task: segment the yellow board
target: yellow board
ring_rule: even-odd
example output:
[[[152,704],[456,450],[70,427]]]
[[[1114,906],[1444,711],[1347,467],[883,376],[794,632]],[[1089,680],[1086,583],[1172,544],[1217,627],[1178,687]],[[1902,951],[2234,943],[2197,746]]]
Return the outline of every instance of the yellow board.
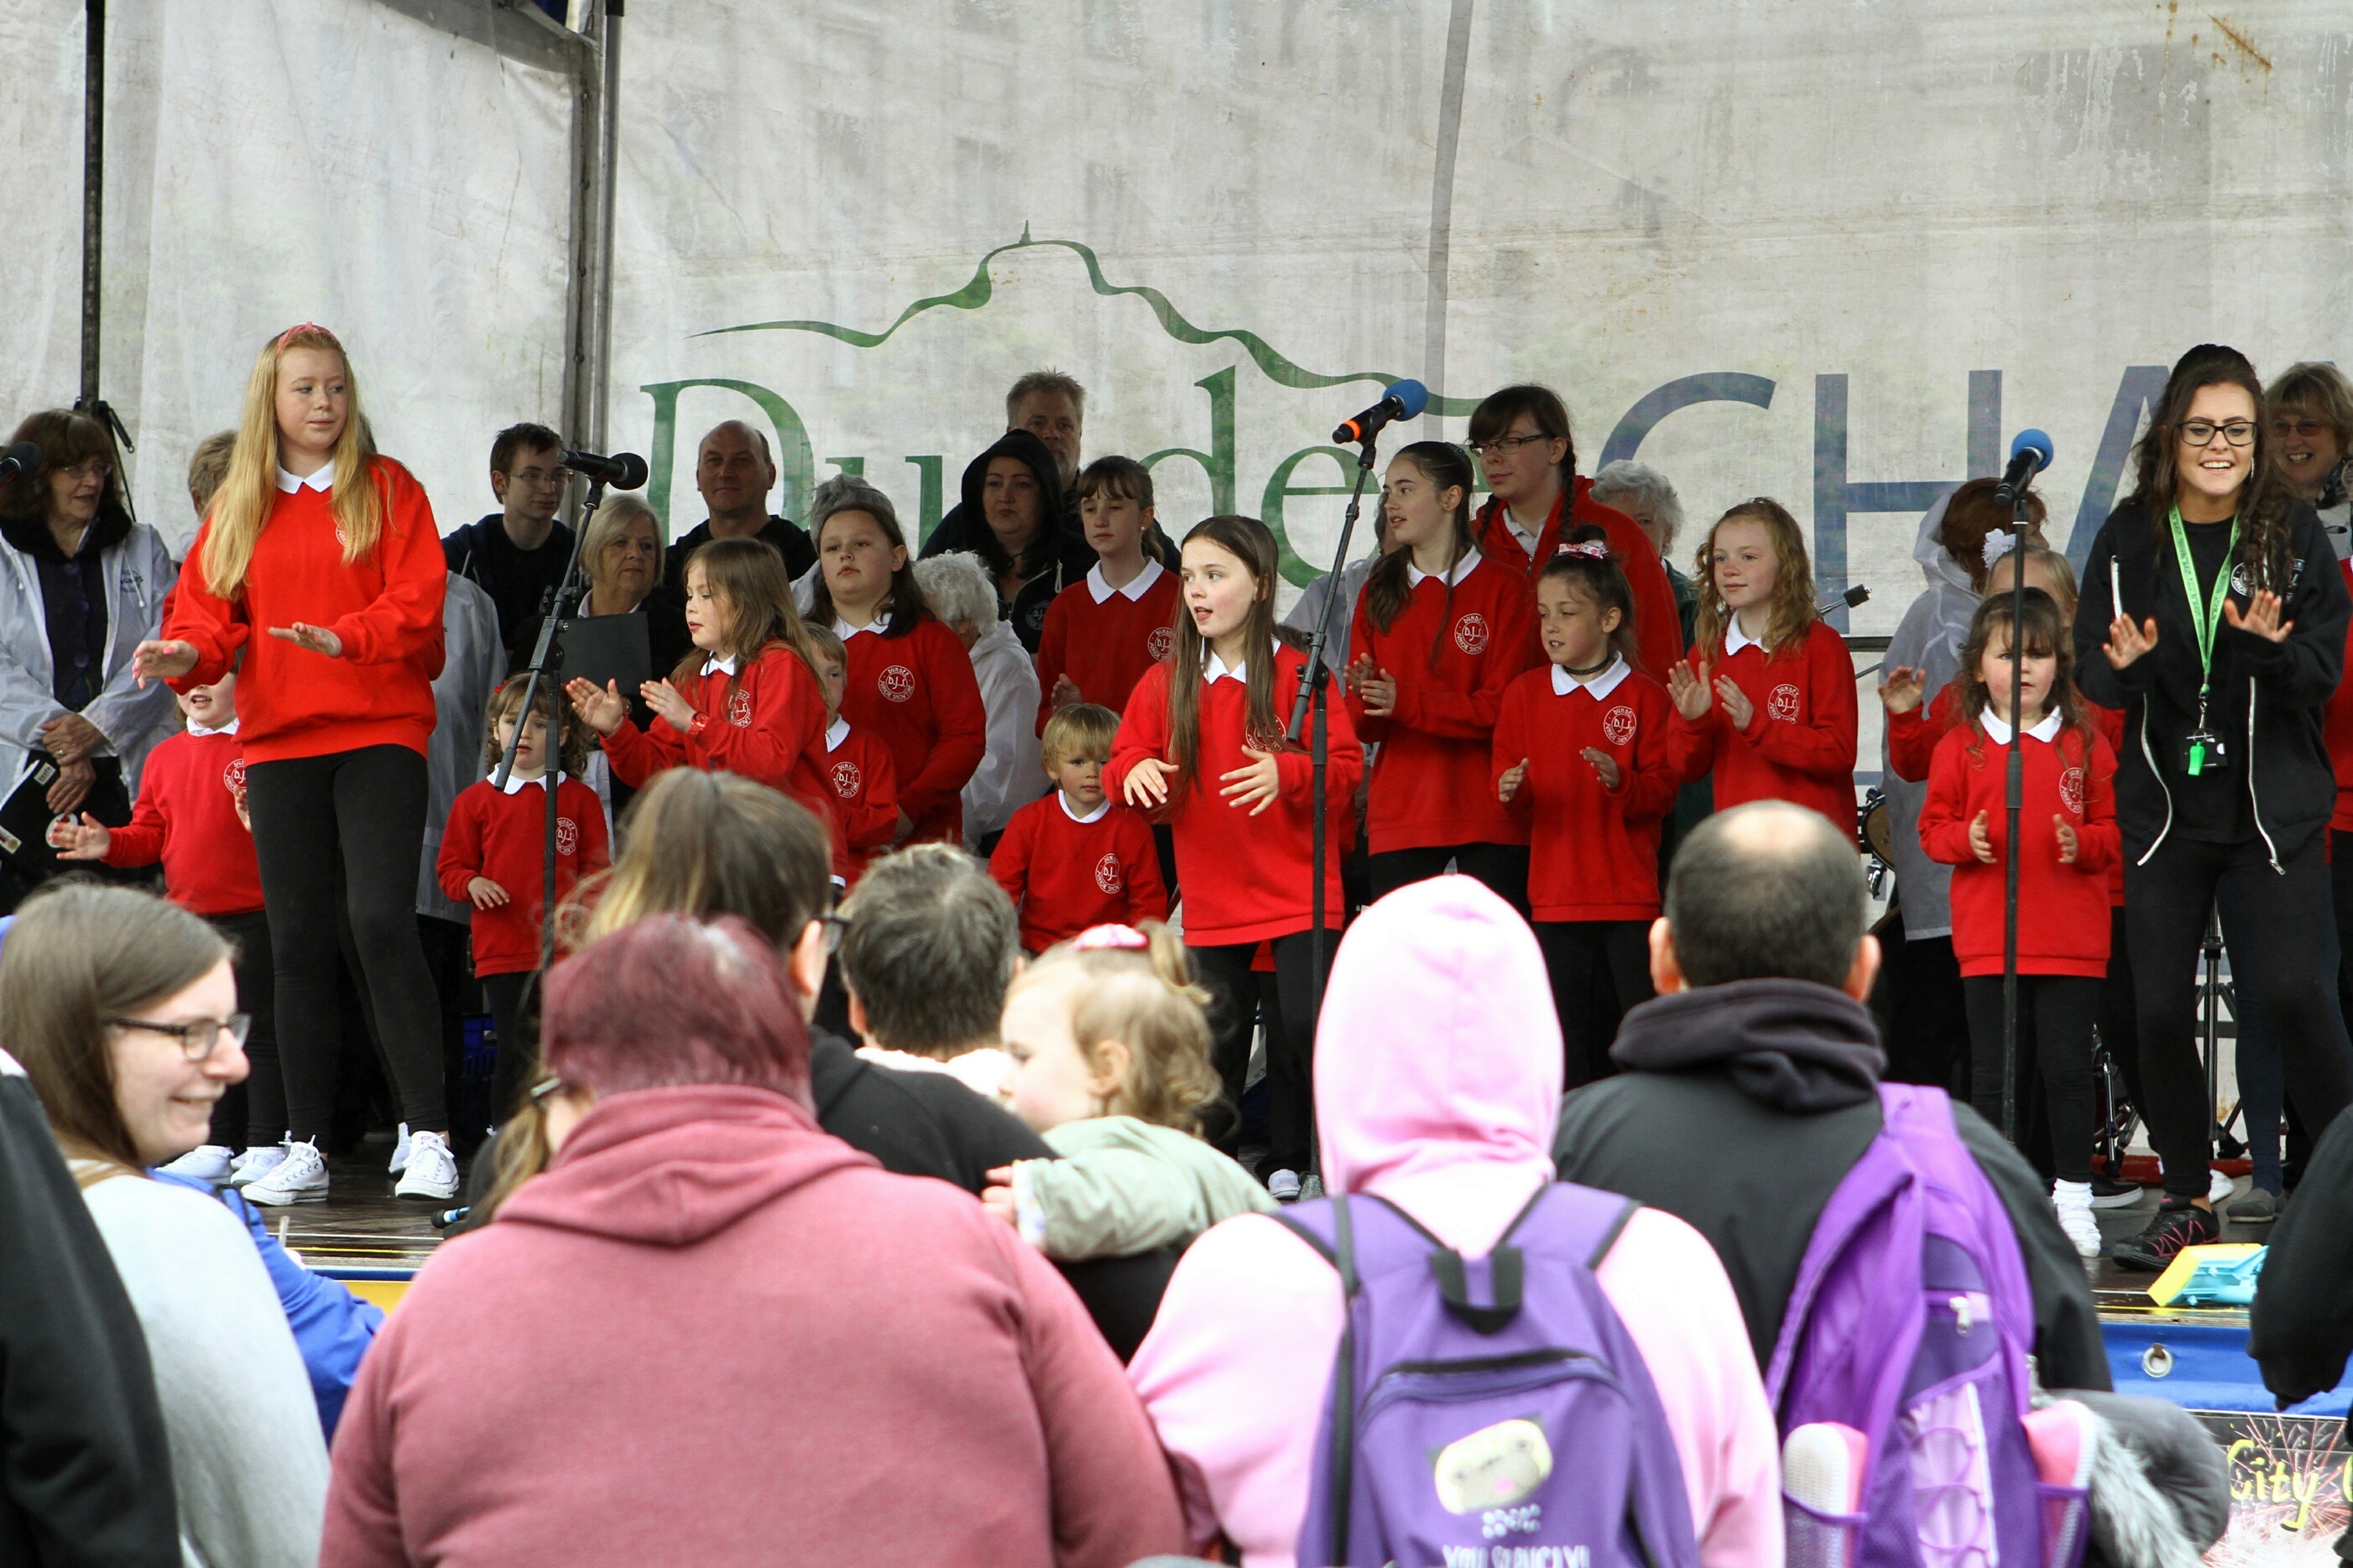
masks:
[[[388,1312],[394,1310],[402,1299],[410,1283],[406,1280],[346,1280],[345,1285],[352,1293],[376,1305]]]
[[[2263,1249],[2261,1243],[2222,1243],[2184,1247],[2147,1290],[2148,1297],[2158,1306],[2168,1306],[2181,1293],[2201,1261],[2211,1260],[2220,1263],[2235,1262]]]

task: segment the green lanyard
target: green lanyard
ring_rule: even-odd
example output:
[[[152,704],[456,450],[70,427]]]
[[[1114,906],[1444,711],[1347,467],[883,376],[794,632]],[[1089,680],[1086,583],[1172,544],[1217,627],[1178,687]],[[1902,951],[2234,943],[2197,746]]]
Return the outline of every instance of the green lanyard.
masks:
[[[2230,541],[2210,595],[2201,602],[2194,563],[2178,506],[2171,510],[2169,520],[2177,560],[2191,616],[2200,656],[2201,677],[2198,730],[2204,732],[2212,656],[2231,584],[2231,570],[2239,531],[2235,515],[2232,521]],[[2202,772],[2205,747],[2193,743],[2188,760],[2188,772],[2194,777]]]

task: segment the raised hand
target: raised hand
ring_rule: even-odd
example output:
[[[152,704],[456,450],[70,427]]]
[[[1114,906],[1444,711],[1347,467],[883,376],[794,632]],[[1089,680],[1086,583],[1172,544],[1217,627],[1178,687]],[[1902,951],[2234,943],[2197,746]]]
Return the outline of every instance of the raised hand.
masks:
[[[111,846],[111,831],[91,816],[84,812],[79,823],[67,816],[61,816],[51,823],[46,837],[49,847],[58,851],[58,859],[78,861],[101,860]]]
[[[1753,720],[1754,709],[1747,696],[1729,676],[1718,675],[1714,683],[1715,700],[1722,705],[1726,718],[1736,730],[1745,731]]]
[[[1375,669],[1366,659],[1363,675],[1352,674],[1352,681],[1369,717],[1388,718],[1396,710],[1398,688],[1396,679],[1385,669]]]
[[[1619,789],[1623,775],[1616,760],[1610,753],[1599,748],[1588,747],[1582,750],[1581,755],[1592,766],[1597,776],[1606,789],[1613,792]]]
[[[1084,700],[1081,689],[1066,672],[1059,676],[1051,693],[1051,705],[1056,711],[1079,704]]]
[[[169,679],[186,675],[195,667],[199,654],[194,645],[184,640],[149,639],[141,642],[133,651],[132,667],[136,682],[142,689],[149,679]]]
[[[565,686],[565,694],[579,720],[601,735],[613,734],[627,718],[627,704],[618,692],[617,681],[609,681],[602,690],[585,679],[575,679]]]
[[[2128,616],[2120,615],[2112,621],[2108,640],[2104,646],[2104,652],[2113,668],[2121,670],[2155,647],[2158,639],[2158,623],[2153,616],[2137,625]],[[2233,608],[2226,603],[2226,616],[2233,614]]]
[[[1925,699],[1925,671],[1916,668],[1895,666],[1888,668],[1878,689],[1879,697],[1888,713],[1907,713],[1917,710]]]
[[[1668,684],[1670,695],[1679,713],[1686,720],[1696,721],[1706,715],[1712,703],[1707,679],[1709,667],[1704,660],[1695,672],[1688,662],[1679,661],[1669,669]]]
[[[326,627],[298,622],[290,627],[269,627],[269,636],[292,643],[332,658],[343,657],[343,647],[337,634]]]
[[[666,679],[641,683],[639,696],[655,713],[682,733],[691,728],[697,712]]]
[[[1499,803],[1508,804],[1512,800],[1525,780],[1530,765],[1528,759],[1524,758],[1499,776],[1497,785]]]
[[[1122,794],[1126,804],[1139,807],[1156,808],[1166,805],[1168,799],[1171,779],[1179,771],[1176,765],[1154,758],[1146,758],[1135,763],[1124,781]]]
[[[2223,617],[2234,628],[2250,633],[2274,644],[2281,643],[2291,634],[2295,622],[2279,619],[2284,604],[2280,596],[2269,590],[2260,590],[2252,598],[2248,611],[2242,617],[2232,601],[2226,597],[2223,606]]]
[[[1253,760],[1249,765],[1220,775],[1223,785],[1220,794],[1232,807],[1250,806],[1251,817],[1261,814],[1278,797],[1280,787],[1279,766],[1274,753],[1260,751],[1245,743],[1243,752]]]

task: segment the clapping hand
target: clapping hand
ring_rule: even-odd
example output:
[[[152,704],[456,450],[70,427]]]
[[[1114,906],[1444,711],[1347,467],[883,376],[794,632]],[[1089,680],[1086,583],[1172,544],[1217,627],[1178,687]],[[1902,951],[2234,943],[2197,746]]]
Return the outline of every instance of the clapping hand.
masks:
[[[292,643],[332,658],[343,657],[343,647],[337,634],[326,627],[298,622],[290,627],[269,627],[269,636]]]
[[[1709,667],[1704,660],[1695,670],[1688,662],[1679,661],[1670,668],[1668,681],[1670,696],[1679,714],[1686,720],[1696,721],[1705,717],[1711,705],[1708,679]]]
[[[1912,667],[1895,666],[1888,668],[1878,689],[1880,698],[1886,711],[1892,714],[1913,712],[1921,706],[1925,692],[1925,675],[1923,670]]]
[[[2284,605],[2280,596],[2269,590],[2260,590],[2253,597],[2248,610],[2242,617],[2232,601],[2226,597],[2223,605],[2223,617],[2232,627],[2253,635],[2274,644],[2283,643],[2292,631],[2295,623],[2291,620],[2284,622],[2279,618]]]

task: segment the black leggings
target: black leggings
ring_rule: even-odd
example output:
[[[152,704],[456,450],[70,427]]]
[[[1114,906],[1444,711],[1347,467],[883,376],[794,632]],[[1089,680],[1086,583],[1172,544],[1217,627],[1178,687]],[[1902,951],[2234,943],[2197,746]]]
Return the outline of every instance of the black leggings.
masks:
[[[1530,851],[1527,846],[1482,843],[1398,849],[1371,854],[1368,858],[1372,899],[1376,900],[1407,885],[1444,874],[1451,860],[1461,874],[1473,877],[1526,917]]]
[[[2022,1075],[2039,1062],[2055,1175],[2063,1182],[2088,1183],[2091,1179],[2097,1102],[2093,1037],[2105,979],[2086,976],[2022,974],[2019,976],[2019,1057]],[[2002,1126],[2004,1039],[2003,977],[1998,974],[1962,979],[1971,1047],[1971,1102],[1996,1129]],[[2026,1146],[2028,1085],[2019,1089],[2021,1144]]]
[[[1314,983],[1311,931],[1301,931],[1272,940],[1279,1005],[1267,1019],[1270,1147],[1264,1171],[1289,1170],[1303,1173],[1316,1168],[1313,1095],[1314,1030],[1321,1000]],[[1258,943],[1187,947],[1206,989],[1210,991],[1213,1061],[1220,1075],[1231,1116],[1216,1145],[1229,1155],[1234,1153],[1259,991],[1251,969]],[[1327,975],[1341,933],[1327,930],[1325,953]]]
[[[537,971],[522,971],[479,977],[485,1001],[493,1019],[498,1046],[492,1080],[490,1110],[493,1125],[501,1124],[519,1109],[519,1102],[537,1077],[539,1004],[538,986],[532,984]],[[525,1005],[525,987],[530,987],[529,1005]]]
[[[1538,921],[1532,926],[1546,962],[1564,1044],[1564,1089],[1573,1089],[1616,1072],[1608,1054],[1624,1014],[1654,995],[1649,967],[1648,921]]]
[[[2353,1098],[2353,1057],[2337,1000],[2337,952],[2328,868],[2317,833],[2273,870],[2262,841],[2226,847],[2169,837],[2145,863],[2126,865],[2126,923],[2137,1005],[2142,1108],[2152,1143],[2163,1162],[2166,1193],[2176,1199],[2205,1197],[2213,1125],[2195,1027],[2198,955],[2218,885],[2226,878],[2237,884],[2250,951],[2261,952],[2262,1005],[2277,1037],[2286,1093],[2307,1126],[2326,1126]]]
[[[285,1088],[277,1044],[275,988],[268,921],[263,910],[206,917],[210,924],[235,947],[234,967],[238,1010],[248,1015],[251,1021],[245,1048],[250,1069],[248,1079],[224,1094],[214,1110],[209,1141],[216,1145],[238,1148],[275,1144],[286,1132]]]
[[[448,1128],[440,1053],[438,1005],[414,915],[427,793],[424,756],[403,746],[385,744],[313,757],[250,763],[247,771],[248,801],[275,962],[277,1005],[290,1135],[299,1142],[327,1134],[333,1113],[338,1034],[339,891],[402,1112],[413,1131],[446,1132]]]

